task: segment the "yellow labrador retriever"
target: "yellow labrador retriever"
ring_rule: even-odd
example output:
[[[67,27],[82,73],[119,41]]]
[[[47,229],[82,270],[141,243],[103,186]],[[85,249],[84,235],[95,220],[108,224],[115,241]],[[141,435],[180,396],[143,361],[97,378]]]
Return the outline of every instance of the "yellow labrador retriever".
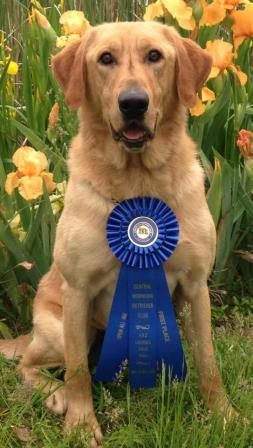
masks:
[[[207,78],[211,67],[210,56],[191,40],[181,38],[174,29],[154,22],[102,24],[89,30],[81,40],[68,46],[53,59],[53,69],[70,108],[79,109],[80,131],[71,144],[68,165],[70,174],[63,213],[58,224],[53,264],[49,273],[41,280],[34,304],[34,330],[31,337],[22,336],[14,342],[1,343],[0,349],[9,356],[21,356],[20,369],[25,381],[36,387],[44,380],[37,368],[66,365],[65,386],[51,394],[47,400],[47,406],[57,414],[66,413],[65,430],[69,431],[85,422],[93,434],[92,447],[101,444],[102,434],[93,409],[90,374],[88,367],[88,352],[96,330],[106,326],[120,263],[112,254],[106,241],[106,221],[116,201],[147,195],[162,199],[175,211],[180,225],[180,240],[176,250],[165,266],[178,311],[181,315],[186,337],[193,349],[201,393],[208,407],[218,409],[225,417],[235,413],[228,401],[216,363],[211,335],[210,304],[207,282],[215,257],[215,229],[205,198],[203,172],[197,157],[195,145],[186,132],[186,108],[195,105],[196,94]],[[45,386],[48,392],[54,384]]]

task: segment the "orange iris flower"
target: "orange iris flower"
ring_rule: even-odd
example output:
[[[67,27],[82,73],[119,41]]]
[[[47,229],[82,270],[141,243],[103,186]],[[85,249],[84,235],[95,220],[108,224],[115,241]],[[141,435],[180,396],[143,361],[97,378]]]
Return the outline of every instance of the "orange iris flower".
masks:
[[[45,154],[32,148],[27,146],[23,146],[16,150],[12,158],[13,162],[17,168],[17,172],[8,173],[5,185],[5,189],[8,194],[11,194],[16,187],[18,187],[19,192],[22,197],[27,200],[35,199],[43,194],[43,178],[47,189],[50,192],[56,188],[56,184],[53,180],[53,174],[45,171],[48,165],[48,163]]]
[[[221,23],[225,18],[227,13],[231,13],[234,9],[235,11],[239,4],[246,4],[250,2],[247,0],[215,0],[211,3],[209,3],[205,0],[200,0],[203,10],[203,14],[200,20],[200,26],[212,26]]]
[[[236,50],[243,42],[247,38],[253,38],[253,3],[249,3],[244,5],[244,9],[234,10],[231,15],[234,22],[232,28],[234,39],[234,45]]]
[[[241,71],[239,67],[235,66],[232,61],[234,56],[232,43],[226,42],[219,39],[212,41],[208,41],[206,44],[206,50],[212,55],[213,63],[209,78],[213,78],[217,76],[221,73],[228,69],[232,70],[238,78],[241,85],[244,85],[247,81],[247,75]]]
[[[224,6],[224,0],[215,0],[211,3],[208,3],[204,0],[200,0],[201,4],[203,8],[203,14],[200,20],[199,25],[202,26],[212,26],[219,23],[223,21],[226,15],[226,10]]]
[[[215,93],[211,90],[208,87],[204,86],[201,91],[200,97],[198,94],[197,96],[196,103],[194,107],[190,109],[190,114],[193,116],[198,116],[202,115],[205,111],[206,107],[206,104],[204,103],[210,102],[210,103],[214,101],[215,99]]]

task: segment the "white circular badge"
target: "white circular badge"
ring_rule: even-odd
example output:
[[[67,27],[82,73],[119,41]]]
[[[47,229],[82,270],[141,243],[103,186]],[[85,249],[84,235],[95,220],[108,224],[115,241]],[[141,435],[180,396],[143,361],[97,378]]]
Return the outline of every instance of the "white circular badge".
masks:
[[[155,222],[155,221],[148,217],[141,216],[136,218],[131,221],[128,227],[128,236],[131,242],[135,245],[139,247],[147,247],[153,245],[156,241],[158,237],[159,232],[158,231],[158,227]]]

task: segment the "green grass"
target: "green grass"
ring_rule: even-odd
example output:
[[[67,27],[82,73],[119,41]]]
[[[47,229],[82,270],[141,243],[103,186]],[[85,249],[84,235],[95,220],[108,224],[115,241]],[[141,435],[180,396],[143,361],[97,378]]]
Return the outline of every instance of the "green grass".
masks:
[[[48,168],[58,185],[67,180],[66,161],[69,143],[78,128],[76,113],[68,109],[50,67],[52,55],[59,51],[52,40],[35,22],[29,23],[28,17],[32,7],[31,0],[0,0],[0,49],[0,61],[9,56],[19,64],[19,70],[17,76],[7,75],[7,68],[0,64],[0,259],[0,334],[4,337],[16,334],[30,325],[32,299],[35,294],[38,282],[51,266],[56,227],[61,211],[53,213],[54,195],[63,195],[59,189],[49,195],[45,194],[35,201],[25,201],[16,190],[10,197],[5,190],[6,175],[16,170],[11,159],[17,148],[25,144],[45,153],[49,164]],[[233,305],[230,297],[236,296],[242,307],[248,304],[252,310],[253,281],[252,265],[243,255],[252,254],[253,182],[252,160],[243,159],[236,145],[237,134],[240,129],[253,130],[253,92],[251,55],[252,51],[251,41],[247,39],[238,51],[238,57],[235,61],[248,76],[248,83],[242,88],[231,72],[207,83],[216,93],[216,99],[200,117],[189,117],[189,131],[199,148],[199,155],[205,171],[207,199],[217,230],[217,252],[215,265],[210,284],[215,296],[220,296],[225,307]],[[113,20],[134,20],[142,18],[146,0],[65,0],[63,9],[59,7],[60,0],[41,0],[45,15],[57,35],[62,33],[59,21],[62,12],[71,9],[82,9],[92,24]],[[222,37],[233,42],[230,24],[226,21],[213,27],[205,27],[198,30],[196,41],[204,47],[207,40]],[[49,114],[56,101],[59,105],[59,120],[53,128],[49,128]],[[32,270],[25,269],[21,263],[25,261],[32,264]],[[174,22],[183,36],[190,35]],[[20,223],[14,223],[19,216]],[[172,22],[166,17],[166,23]]]
[[[126,384],[114,385],[103,387],[98,383],[94,383],[93,389],[96,412],[105,436],[103,444],[104,448],[209,448],[249,448],[253,446],[253,428],[251,422],[246,426],[241,418],[226,424],[223,420],[212,414],[204,407],[198,389],[195,370],[192,366],[191,355],[188,351],[189,376],[185,384],[177,383],[167,387],[162,383],[154,390],[131,391]],[[53,416],[48,412],[43,404],[45,397],[38,390],[32,393],[23,388],[15,372],[15,363],[0,359],[1,380],[0,415],[1,428],[0,435],[0,448],[14,448],[22,446],[56,448],[78,448],[89,446],[88,437],[82,438],[78,432],[70,438],[64,439],[62,431],[63,418]],[[214,334],[217,358],[228,394],[232,402],[243,417],[251,418],[253,403],[253,348],[252,344],[253,328],[253,316],[243,319],[236,315],[226,327],[217,327]],[[19,441],[20,436],[26,441]]]

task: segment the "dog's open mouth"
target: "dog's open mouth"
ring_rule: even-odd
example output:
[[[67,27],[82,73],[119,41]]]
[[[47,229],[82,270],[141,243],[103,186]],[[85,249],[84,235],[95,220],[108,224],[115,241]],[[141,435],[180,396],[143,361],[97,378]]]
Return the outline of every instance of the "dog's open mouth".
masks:
[[[154,137],[154,133],[141,124],[135,122],[131,122],[119,131],[115,131],[111,125],[113,139],[122,142],[129,148],[141,148],[146,142]]]

